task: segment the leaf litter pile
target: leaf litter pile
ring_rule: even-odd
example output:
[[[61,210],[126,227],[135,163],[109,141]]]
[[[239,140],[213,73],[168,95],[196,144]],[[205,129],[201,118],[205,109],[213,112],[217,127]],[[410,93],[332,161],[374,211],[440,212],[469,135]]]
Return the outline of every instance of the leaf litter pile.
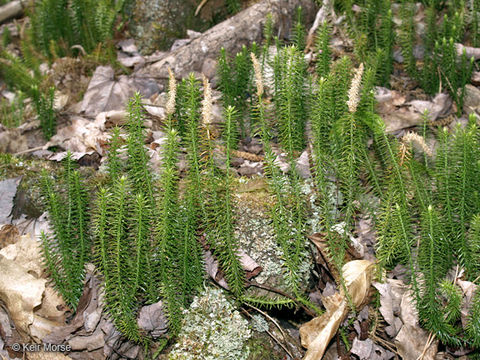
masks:
[[[285,65],[286,71],[314,74],[308,99],[290,95],[313,114],[312,98],[322,91],[321,69],[322,51],[318,40],[323,22],[329,24],[329,57],[339,63],[344,56],[356,58],[365,50],[352,39],[347,25],[350,17],[366,11],[357,4],[343,13],[329,0],[309,5],[316,19],[298,21],[287,38],[305,53],[297,52],[305,69],[295,69],[295,50],[280,50],[268,36],[261,40],[262,52],[240,37],[235,45],[235,34],[223,33],[225,22],[243,20],[268,8],[267,1],[256,2],[204,33],[188,32],[190,38],[177,40],[170,51],[143,56],[132,39],[116,40],[116,64],[98,64],[88,57],[60,57],[43,67],[55,90],[56,133],[46,141],[31,102],[25,101],[24,122],[15,126],[0,125],[0,358],[5,359],[310,359],[477,359],[480,340],[469,338],[478,319],[473,318],[473,304],[478,304],[478,282],[460,260],[445,271],[445,280],[438,286],[455,295],[443,297],[446,318],[457,327],[452,332],[465,342],[450,343],[435,328],[426,326],[418,309],[419,298],[429,297],[412,284],[410,264],[421,274],[418,283],[430,281],[421,271],[422,262],[403,261],[393,262],[379,244],[378,222],[395,228],[380,215],[382,196],[369,189],[356,198],[340,185],[343,168],[327,174],[325,187],[319,195],[318,159],[326,155],[314,152],[321,131],[308,116],[301,134],[306,133],[307,142],[289,140],[295,136],[284,136],[286,121],[273,136],[261,126],[275,114],[281,117],[286,106],[275,98],[276,71]],[[241,290],[237,289],[220,251],[212,244],[208,227],[192,230],[202,255],[203,271],[196,294],[180,309],[181,327],[174,331],[173,313],[167,297],[150,301],[142,298],[132,320],[140,338],[131,337],[116,321],[108,304],[109,292],[98,258],[86,263],[76,308],[62,298],[49,275],[40,238],[55,233],[39,182],[41,172],[63,176],[62,164],[73,162],[90,189],[108,186],[115,130],[126,143],[133,98],[139,99],[145,135],[142,152],[147,154],[153,182],[163,182],[168,164],[169,130],[182,105],[170,102],[172,92],[180,98],[184,82],[176,83],[168,73],[182,79],[192,72],[202,99],[203,123],[212,156],[212,166],[226,173],[221,194],[232,192],[234,227],[221,236],[235,238],[238,248],[234,255],[240,266]],[[408,57],[395,47],[391,49],[394,60],[390,80],[366,93],[369,73],[360,60],[352,67],[344,99],[345,118],[363,110],[362,103],[352,104],[352,93],[361,93],[382,121],[384,133],[399,140],[399,166],[416,157],[428,160],[445,144],[440,138],[415,136],[473,126],[480,107],[480,75],[474,69],[461,97],[443,82],[433,94],[427,94],[408,71]],[[248,95],[243,104],[222,77],[223,47],[244,54],[250,60],[246,87]],[[286,225],[288,241],[305,240],[305,245],[292,261],[286,255],[292,246],[279,240],[282,227],[270,214],[273,206]],[[188,146],[182,143],[174,167],[182,180],[188,178],[191,159]],[[296,205],[300,197],[306,204],[301,225],[295,224],[294,208],[278,208],[279,198]],[[414,15],[419,27],[428,27],[428,6],[418,2]],[[455,52],[478,60],[480,48],[455,43]],[[229,122],[237,117],[236,146],[229,146]],[[231,65],[229,76],[234,83],[242,82],[241,67]],[[272,194],[276,191],[275,174],[282,178],[279,188],[288,188],[294,195],[279,191],[274,205]],[[410,258],[426,256],[417,236]],[[131,156],[126,145],[116,153],[120,162],[127,163]],[[13,103],[17,95],[2,85],[1,97]],[[42,344],[39,351],[28,351],[13,344]],[[371,132],[365,140],[371,153],[378,133]],[[325,221],[323,205],[333,202],[333,214]],[[199,43],[211,40],[211,48],[198,54]],[[179,191],[186,199],[189,183],[180,181]],[[420,232],[424,221],[414,218],[412,228]],[[280,51],[284,65],[269,63]],[[333,239],[348,239],[341,251]],[[60,346],[56,352],[46,351],[43,344]],[[415,61],[426,66],[428,59],[420,56]],[[398,3],[393,21],[400,24]],[[456,298],[458,311],[447,309]],[[236,111],[228,111],[228,105],[236,105]],[[263,64],[256,74],[255,62]],[[302,40],[295,37],[297,33],[306,35]],[[385,168],[392,166],[384,156]],[[474,258],[480,262],[479,247]],[[360,179],[370,187],[370,179]],[[183,215],[183,206],[175,208]]]

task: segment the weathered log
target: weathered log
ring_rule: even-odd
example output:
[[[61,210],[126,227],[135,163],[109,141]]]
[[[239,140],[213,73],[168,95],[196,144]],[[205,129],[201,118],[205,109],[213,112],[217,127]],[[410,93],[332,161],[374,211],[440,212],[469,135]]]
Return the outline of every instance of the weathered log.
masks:
[[[243,45],[261,41],[263,28],[267,14],[272,14],[276,30],[280,38],[288,37],[296,7],[302,6],[306,24],[311,23],[316,14],[314,0],[262,0],[232,17],[206,31],[200,36],[172,52],[168,53],[158,61],[139,70],[136,75],[152,77],[159,79],[168,79],[167,67],[171,67],[177,77],[185,77],[191,72],[211,72],[206,70],[218,58],[220,50],[223,46],[228,53],[234,53],[239,51]]]
[[[3,23],[5,21],[22,15],[27,4],[27,0],[14,0],[0,7],[0,23]]]

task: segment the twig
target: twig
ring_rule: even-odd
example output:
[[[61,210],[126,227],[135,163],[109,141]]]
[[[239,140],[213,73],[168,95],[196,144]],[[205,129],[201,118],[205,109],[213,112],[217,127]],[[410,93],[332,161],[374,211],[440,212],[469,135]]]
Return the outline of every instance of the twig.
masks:
[[[371,336],[373,341],[381,343],[381,345],[385,347],[390,351],[398,355],[400,355],[398,351],[396,349],[393,344],[375,334],[374,334],[372,335]]]
[[[204,5],[209,1],[207,0],[202,0],[202,1],[198,6],[196,10],[194,15],[197,16],[200,11]]]
[[[477,278],[472,281],[472,283],[476,283],[479,279],[480,281],[480,276],[477,277]]]
[[[252,308],[260,313],[270,320],[278,328],[282,335],[285,341],[287,340],[286,335],[280,325],[269,315],[258,308],[248,303],[243,303],[246,305]]]
[[[436,335],[431,332],[430,332],[429,336],[422,352],[418,358],[415,360],[423,360],[424,357],[428,349],[432,344],[436,336]]]
[[[295,358],[291,353],[269,330],[266,330],[266,332],[281,348],[287,353],[289,357],[293,359]],[[244,314],[245,314],[249,317],[252,318],[252,314],[251,316],[246,310],[243,310]]]
[[[13,154],[15,156],[24,154],[37,151],[40,150],[42,150],[44,146],[40,146],[33,148],[18,152]]]

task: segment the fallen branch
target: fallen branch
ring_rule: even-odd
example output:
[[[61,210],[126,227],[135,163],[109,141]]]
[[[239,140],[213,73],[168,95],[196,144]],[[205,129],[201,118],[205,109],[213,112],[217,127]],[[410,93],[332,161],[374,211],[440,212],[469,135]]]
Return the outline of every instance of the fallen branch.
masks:
[[[315,13],[315,6],[311,0],[262,0],[208,30],[190,42],[167,54],[158,61],[139,70],[136,75],[161,79],[168,79],[168,66],[180,78],[186,77],[191,72],[205,72],[204,66],[216,61],[223,46],[228,53],[235,53],[241,50],[242,46],[261,41],[265,19],[267,14],[271,13],[276,27],[282,29],[283,36],[289,31],[294,20],[290,18],[298,6],[302,6],[306,15],[306,25],[311,22]]]
[[[23,14],[25,6],[27,1],[25,0],[14,0],[0,7],[0,23],[2,23],[6,21],[7,20],[21,16]]]

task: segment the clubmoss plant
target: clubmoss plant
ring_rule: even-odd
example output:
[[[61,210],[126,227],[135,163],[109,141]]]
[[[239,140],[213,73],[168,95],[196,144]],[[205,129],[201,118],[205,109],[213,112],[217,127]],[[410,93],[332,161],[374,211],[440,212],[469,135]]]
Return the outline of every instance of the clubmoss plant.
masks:
[[[185,287],[182,291],[186,300],[191,300],[192,296],[201,285],[204,277],[204,273],[202,253],[199,241],[199,231],[203,225],[202,221],[205,217],[205,212],[204,203],[201,197],[202,189],[201,158],[199,133],[200,121],[200,92],[198,83],[193,74],[190,74],[186,84],[186,134],[184,142],[186,143],[188,167],[186,177],[187,184],[182,203],[183,235],[184,265],[182,269],[183,285]],[[188,301],[184,301],[186,306]]]
[[[319,77],[323,77],[327,76],[330,70],[331,56],[331,52],[329,43],[330,41],[330,29],[327,23],[325,21],[322,26],[318,28],[317,32],[316,43],[317,60],[316,65],[316,72]]]
[[[467,335],[472,347],[476,348],[480,348],[480,291],[477,289],[473,298],[473,300],[469,310],[470,312],[466,329]]]
[[[271,146],[271,137],[265,114],[265,107],[263,95],[263,80],[259,71],[260,65],[253,52],[251,55],[255,70],[257,93],[256,111],[260,125],[259,129],[265,155],[265,174],[267,178],[270,190],[273,194],[275,202],[271,214],[277,242],[283,252],[283,258],[286,271],[284,275],[287,285],[291,292],[298,297],[300,293],[299,280],[298,276],[300,263],[303,261],[305,241],[303,230],[303,221],[304,211],[300,192],[298,174],[296,170],[294,161],[290,162],[291,169],[289,178],[285,178],[276,164],[276,156]],[[287,189],[291,189],[292,198],[288,194]]]
[[[1,122],[4,126],[8,128],[20,126],[24,120],[24,106],[25,94],[19,90],[12,102],[6,99],[2,99],[0,102],[0,110]]]
[[[230,289],[238,298],[244,292],[245,282],[245,273],[241,265],[239,257],[239,245],[234,232],[233,201],[231,190],[232,182],[232,176],[230,172],[230,168],[231,150],[230,143],[233,130],[235,111],[233,107],[227,107],[226,112],[226,122],[224,131],[226,152],[225,168],[226,168],[224,175],[216,167],[214,162],[213,143],[213,135],[211,129],[211,107],[212,105],[210,84],[206,78],[204,78],[204,88],[203,119],[205,148],[207,158],[206,161],[207,171],[206,175],[209,186],[209,192],[207,196],[210,208],[208,216],[208,233],[209,243],[213,250],[214,254],[218,259],[221,266]]]
[[[143,249],[142,245],[145,238],[144,213],[145,201],[141,193],[135,200],[135,212],[132,211],[131,203],[132,185],[124,175],[114,181],[112,189],[101,189],[98,194],[96,205],[96,212],[94,220],[95,242],[95,252],[99,267],[104,277],[105,300],[104,305],[107,312],[117,327],[129,340],[140,341],[140,334],[136,320],[136,312],[137,306],[136,297],[138,288],[140,284],[140,276],[145,266],[139,255]],[[133,234],[140,235],[140,238],[132,238]],[[137,253],[133,262],[131,255]],[[140,246],[139,250],[134,248]]]
[[[55,89],[54,87],[50,87],[47,94],[42,94],[35,85],[31,90],[34,106],[40,121],[41,127],[44,136],[48,141],[56,132],[56,113],[53,107],[54,105],[54,99]]]
[[[29,35],[38,49],[51,60],[55,57],[62,57],[76,52],[71,47],[80,46],[88,53],[96,49],[98,43],[104,43],[112,38],[117,13],[116,4],[121,2],[106,0],[95,1],[89,0],[42,0],[35,3],[30,13],[31,25]]]
[[[296,10],[296,21],[293,27],[292,32],[292,41],[295,46],[301,51],[304,51],[306,43],[305,44],[306,32],[305,27],[303,24],[303,19],[302,8],[300,5]]]
[[[218,63],[218,73],[220,78],[219,87],[222,92],[222,99],[225,110],[229,106],[233,106],[239,113],[233,128],[234,133],[232,134],[230,146],[235,150],[238,140],[238,132],[242,138],[246,135],[246,129],[243,118],[247,108],[247,100],[252,71],[252,67],[249,55],[249,51],[246,46],[243,46],[241,51],[236,54],[234,58],[230,58],[222,47]],[[252,47],[256,47],[255,43]]]
[[[405,66],[406,71],[411,77],[416,78],[417,72],[416,60],[413,53],[414,47],[416,43],[416,35],[414,19],[415,11],[415,4],[409,0],[403,0],[402,2],[400,14],[401,19],[401,23],[399,35],[399,42],[404,60]]]
[[[2,51],[0,55],[2,59],[0,62],[0,73],[8,85],[13,89],[20,91],[30,97],[33,101],[34,108],[40,121],[42,132],[47,140],[56,133],[56,114],[53,107],[54,103],[54,96],[55,88],[51,87],[46,91],[40,90],[43,79],[39,69],[39,63],[35,59],[34,55],[24,51],[24,57],[23,59],[13,55],[6,51]]]
[[[70,153],[63,162],[64,168],[63,180],[65,188],[63,193],[59,192],[50,176],[45,171],[41,177],[43,197],[48,211],[52,234],[41,233],[42,246],[42,252],[46,268],[54,283],[55,287],[70,307],[75,310],[83,290],[83,282],[85,274],[85,265],[90,255],[90,234],[88,230],[88,198],[86,188],[75,165]]]
[[[302,151],[305,147],[305,130],[307,118],[306,67],[303,55],[296,46],[289,46],[280,50],[280,52],[275,58],[275,63],[274,67],[275,75],[275,89],[274,100],[279,131],[279,135],[280,143],[287,153],[292,155],[297,151]]]

